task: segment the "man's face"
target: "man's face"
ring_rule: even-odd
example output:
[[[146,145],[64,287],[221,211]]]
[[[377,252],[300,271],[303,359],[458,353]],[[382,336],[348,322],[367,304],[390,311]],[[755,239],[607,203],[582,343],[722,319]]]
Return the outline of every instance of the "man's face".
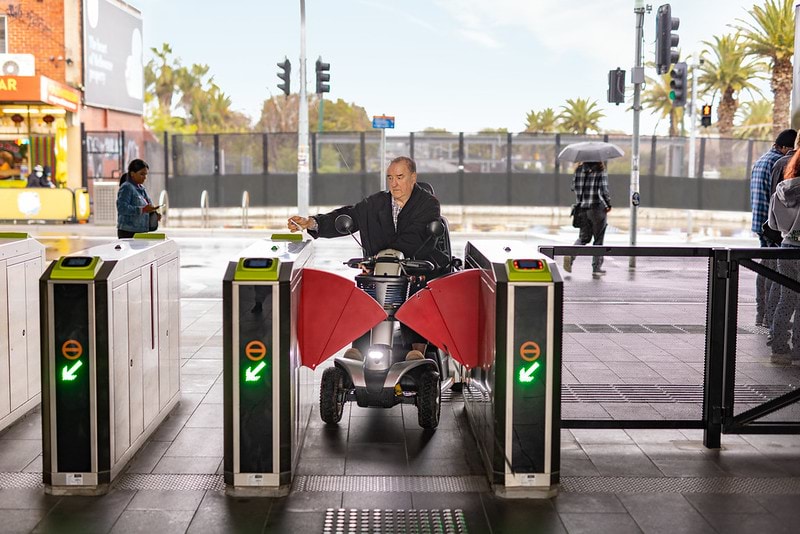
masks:
[[[403,205],[409,199],[414,186],[416,182],[416,173],[410,172],[405,162],[399,162],[390,165],[387,171],[387,185],[390,192],[394,199]]]

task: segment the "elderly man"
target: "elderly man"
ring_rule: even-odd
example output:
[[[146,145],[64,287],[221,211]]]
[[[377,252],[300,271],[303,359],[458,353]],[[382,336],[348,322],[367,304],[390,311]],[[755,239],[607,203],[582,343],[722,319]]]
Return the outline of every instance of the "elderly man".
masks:
[[[334,226],[335,218],[343,214],[350,215],[355,223],[355,230],[360,232],[361,242],[366,254],[372,256],[384,249],[400,250],[405,256],[420,259],[433,259],[434,240],[428,240],[427,225],[440,217],[440,206],[438,200],[417,185],[416,163],[408,157],[398,157],[391,162],[387,170],[386,178],[389,191],[380,191],[351,206],[345,206],[328,213],[306,218],[296,215],[288,219],[288,228],[292,231],[307,230],[312,237],[340,237]]]
[[[339,215],[346,214],[352,217],[356,230],[360,232],[362,246],[366,255],[372,256],[385,249],[401,250],[405,257],[429,260],[437,265],[433,239],[429,239],[427,225],[440,217],[440,206],[438,200],[417,184],[416,164],[412,159],[404,156],[393,159],[388,167],[386,177],[388,190],[375,193],[351,206],[345,206],[328,213],[305,218],[297,215],[288,218],[288,228],[292,231],[307,230],[312,237],[340,237],[335,227],[335,220]],[[406,359],[423,359],[426,348],[426,341],[414,331],[400,325],[406,344],[412,347]],[[345,354],[346,358],[363,359],[361,351],[352,347]],[[368,334],[354,344],[363,348],[369,339]]]

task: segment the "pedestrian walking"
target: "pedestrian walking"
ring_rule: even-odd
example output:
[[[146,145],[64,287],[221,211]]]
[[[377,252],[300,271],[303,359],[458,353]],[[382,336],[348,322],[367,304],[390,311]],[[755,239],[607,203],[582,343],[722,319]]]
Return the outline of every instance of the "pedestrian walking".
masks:
[[[800,250],[800,152],[796,152],[786,167],[784,180],[777,184],[775,194],[772,196],[768,212],[768,227],[780,231],[783,238],[780,248]],[[800,297],[793,289],[780,285],[780,295],[771,326],[771,336],[772,362],[781,365],[791,364],[793,360],[800,361]],[[800,260],[792,259],[778,259],[778,272],[791,279],[800,281]],[[792,326],[793,314],[795,318]]]
[[[607,214],[612,210],[608,185],[608,178],[605,162],[580,162],[574,172],[572,191],[576,194],[575,214],[580,221],[579,236],[574,245],[587,245],[591,240],[593,245],[602,245],[607,225]],[[592,271],[594,276],[598,277],[607,273],[602,268],[604,258],[600,256],[592,256]],[[565,256],[563,262],[565,272],[572,272],[572,266],[575,260],[575,256]]]
[[[758,235],[760,246],[765,247],[775,246],[765,235],[764,225],[767,220],[770,203],[770,194],[772,190],[772,172],[776,163],[791,150],[797,138],[797,132],[793,129],[788,129],[780,132],[771,148],[756,161],[752,168],[750,185],[752,214],[752,231]],[[771,326],[767,315],[767,303],[771,281],[760,275],[756,279],[756,313],[755,322],[756,326]],[[774,260],[763,260],[762,265],[775,270],[776,266]]]

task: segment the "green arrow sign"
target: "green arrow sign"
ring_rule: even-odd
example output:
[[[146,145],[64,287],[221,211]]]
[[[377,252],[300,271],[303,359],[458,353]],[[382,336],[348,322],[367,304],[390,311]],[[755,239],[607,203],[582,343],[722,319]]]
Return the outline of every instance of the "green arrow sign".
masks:
[[[245,382],[252,382],[257,381],[261,378],[258,373],[266,366],[266,363],[263,361],[254,367],[256,368],[249,367],[246,369],[246,373]]]
[[[539,362],[534,362],[528,369],[524,367],[520,369],[519,378],[520,383],[531,383],[534,379],[533,374],[536,369],[540,366]]]
[[[70,369],[68,365],[64,366],[62,370],[62,381],[74,381],[77,377],[76,372],[82,365],[82,361],[78,359]]]

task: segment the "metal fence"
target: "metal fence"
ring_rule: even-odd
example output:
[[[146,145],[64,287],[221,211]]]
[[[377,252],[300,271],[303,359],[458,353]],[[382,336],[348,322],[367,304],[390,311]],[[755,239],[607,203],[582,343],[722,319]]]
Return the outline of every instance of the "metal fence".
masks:
[[[563,134],[517,134],[413,133],[406,136],[387,136],[387,154],[389,158],[408,154],[417,162],[418,172],[441,173],[570,173],[570,166],[557,162],[557,154],[568,144],[590,140],[603,140],[617,144],[626,151],[626,157],[609,161],[609,173],[614,174],[630,174],[630,136],[614,135],[583,136]],[[217,134],[173,135],[171,139],[174,176],[288,174],[296,173],[297,133],[262,134]],[[380,171],[380,135],[376,132],[327,132],[310,134],[313,174],[367,173]],[[710,179],[747,179],[753,162],[771,146],[770,142],[742,139],[703,138],[695,139],[695,177]],[[690,177],[690,138],[643,136],[641,140],[640,173],[657,176]]]

